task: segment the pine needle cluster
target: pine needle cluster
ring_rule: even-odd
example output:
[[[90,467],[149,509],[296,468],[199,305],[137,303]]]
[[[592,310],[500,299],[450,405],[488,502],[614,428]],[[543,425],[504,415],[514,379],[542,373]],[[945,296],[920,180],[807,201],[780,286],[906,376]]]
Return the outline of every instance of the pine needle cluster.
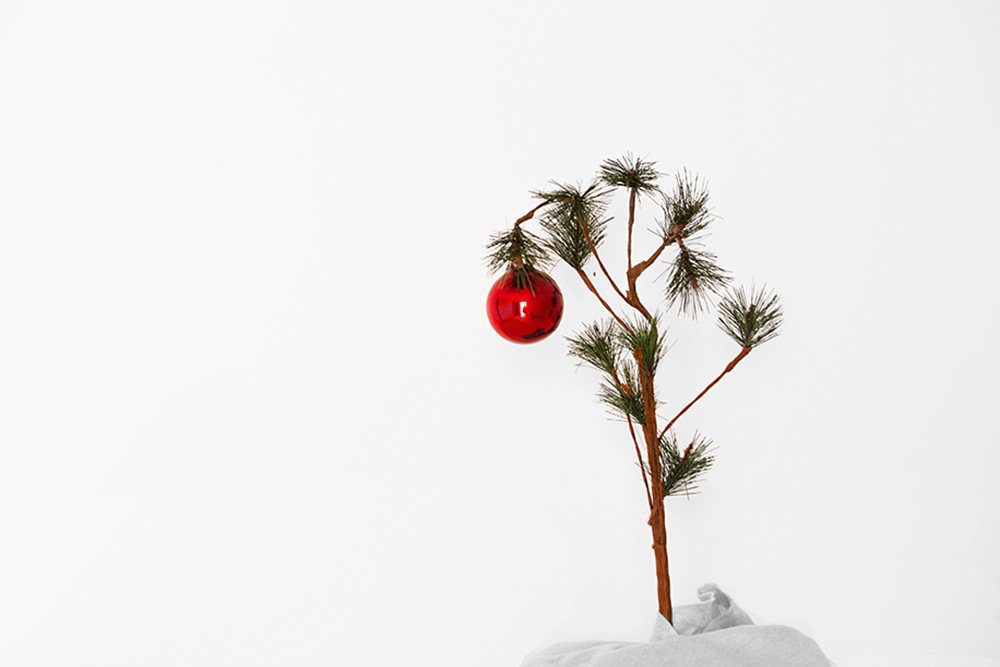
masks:
[[[681,312],[695,314],[710,307],[711,294],[716,294],[728,284],[729,276],[718,268],[715,255],[696,247],[687,246],[680,249],[670,269],[666,287],[666,299],[672,304],[677,304]]]
[[[692,176],[686,170],[675,176],[675,187],[672,192],[663,196],[662,205],[665,218],[661,227],[664,238],[674,236],[687,239],[706,229],[715,218],[708,205],[709,195],[707,187],[696,175]]]
[[[641,425],[645,423],[643,394],[636,362],[627,343],[629,338],[644,337],[647,344],[652,342],[655,349],[656,343],[650,340],[648,335],[627,333],[616,321],[602,320],[585,326],[579,334],[567,337],[569,355],[600,372],[603,376],[598,394],[599,400],[609,407],[612,414],[625,420],[630,419]],[[651,354],[655,361],[662,357],[662,350],[652,349]]]
[[[714,218],[708,203],[709,196],[707,188],[698,178],[685,172],[676,176],[675,188],[671,193],[664,195],[662,205],[664,217],[660,227],[665,243],[677,245],[677,253],[667,272],[666,298],[669,303],[678,305],[681,312],[695,315],[711,306],[711,296],[719,294],[730,282],[730,275],[719,266],[715,255],[703,248],[701,233],[705,231]]]
[[[515,225],[511,230],[494,234],[487,246],[488,253],[486,259],[489,269],[494,272],[513,269],[513,277],[517,288],[524,289],[532,284],[527,270],[534,268],[544,268],[552,263],[552,255],[544,241],[537,236],[525,230],[519,225]]]
[[[752,287],[749,294],[741,287],[729,292],[719,305],[719,327],[744,348],[753,348],[776,337],[783,322],[783,311],[776,294],[763,288],[756,290]]]
[[[601,246],[606,234],[606,225],[609,220],[605,217],[610,191],[595,180],[585,188],[578,185],[568,185],[552,182],[553,190],[532,192],[533,196],[550,204],[541,217],[541,225],[548,234],[547,248],[574,269],[581,271],[592,253]]]
[[[682,452],[679,448],[674,434],[670,432],[661,436],[659,442],[659,448],[662,465],[661,470],[661,480],[664,496],[690,495],[696,493],[697,485],[714,462],[714,457],[710,455],[712,442],[696,433],[692,441]]]
[[[603,377],[598,396],[614,415],[642,426],[645,422],[643,386],[639,380],[640,363],[643,371],[653,376],[665,351],[665,334],[658,333],[654,323],[632,322],[632,331],[626,330],[614,321],[602,320],[586,326],[579,334],[567,338],[569,345],[568,354],[577,358],[580,362],[602,373]],[[660,473],[664,497],[675,495],[689,495],[694,492],[698,481],[711,466],[714,459],[709,453],[711,441],[697,435],[682,453],[679,449],[673,432],[661,434],[659,441]],[[647,461],[640,460],[648,475],[652,474]]]
[[[600,167],[598,176],[603,182],[614,187],[620,187],[635,191],[641,194],[651,195],[661,193],[657,181],[662,174],[655,169],[656,162],[635,158],[629,154],[621,158],[605,160]]]

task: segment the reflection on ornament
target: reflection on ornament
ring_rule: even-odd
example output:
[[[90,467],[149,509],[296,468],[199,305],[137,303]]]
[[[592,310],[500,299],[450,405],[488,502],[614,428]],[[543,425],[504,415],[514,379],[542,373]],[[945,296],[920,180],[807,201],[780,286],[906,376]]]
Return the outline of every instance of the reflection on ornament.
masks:
[[[516,281],[517,269],[513,269],[496,281],[487,296],[487,312],[491,325],[500,336],[510,341],[523,344],[541,341],[555,331],[561,319],[563,311],[563,297],[556,283],[550,276],[530,268],[520,269],[528,284],[519,288]]]

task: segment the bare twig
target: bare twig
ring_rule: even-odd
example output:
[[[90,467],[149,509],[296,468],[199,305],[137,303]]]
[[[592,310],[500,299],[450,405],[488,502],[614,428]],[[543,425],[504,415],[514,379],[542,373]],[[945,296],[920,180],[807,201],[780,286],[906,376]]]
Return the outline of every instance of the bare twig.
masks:
[[[617,294],[628,303],[628,300],[625,295],[620,289],[612,278],[602,261],[590,234],[588,225],[582,221],[577,221],[582,230],[589,247],[603,273]]]
[[[742,359],[748,355],[753,348],[749,347],[744,347],[736,357],[732,360],[718,377],[717,377],[704,389],[671,420],[660,433],[661,438],[679,418],[691,407],[699,400],[716,384],[739,363]]]
[[[527,213],[514,222],[514,228],[521,226],[519,225],[532,218],[537,211],[541,208],[545,206],[551,202],[544,201]]]
[[[611,307],[601,296],[583,269],[577,269],[577,273],[588,288],[611,315],[625,330],[632,332],[631,328]]]
[[[628,231],[627,242],[627,270],[631,273],[632,265],[632,236],[635,213],[635,209],[637,193],[635,188],[629,188],[629,213],[627,231]]]
[[[639,445],[631,416],[627,414],[625,414],[631,436],[633,441],[645,489],[650,510],[652,510],[653,502],[649,483],[644,462]],[[622,382],[618,374],[612,366],[611,373],[612,380],[626,393],[632,393],[628,385]]]
[[[632,421],[631,416],[626,415],[628,425],[631,437],[632,437],[635,449],[646,492],[648,502],[651,512],[653,508],[653,499],[651,494],[651,490],[638,441]]]

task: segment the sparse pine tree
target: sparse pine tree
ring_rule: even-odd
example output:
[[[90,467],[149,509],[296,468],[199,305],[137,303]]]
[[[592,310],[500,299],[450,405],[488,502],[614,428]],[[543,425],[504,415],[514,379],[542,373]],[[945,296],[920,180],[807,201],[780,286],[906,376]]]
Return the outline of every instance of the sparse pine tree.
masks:
[[[559,259],[572,269],[609,314],[609,319],[596,321],[568,338],[568,353],[602,375],[598,396],[612,414],[626,423],[642,477],[649,506],[655,561],[659,612],[669,621],[673,622],[664,504],[664,497],[690,494],[713,462],[711,441],[696,433],[682,449],[672,428],[679,418],[754,349],[778,334],[784,316],[777,296],[765,289],[730,288],[731,278],[704,245],[705,234],[714,220],[705,183],[684,171],[676,175],[672,188],[665,193],[658,184],[662,175],[652,161],[628,155],[601,163],[595,179],[585,187],[551,182],[551,188],[530,193],[541,202],[514,223],[513,229],[494,235],[488,244],[488,267],[514,277],[511,289],[532,290],[539,277],[552,281],[539,271]],[[717,300],[718,327],[739,345],[739,352],[703,390],[661,427],[657,413],[656,382],[658,367],[667,349],[660,308],[650,312],[638,291],[637,281],[644,272],[659,262],[666,278],[660,300],[664,312],[674,309],[687,316],[710,310]],[[612,195],[621,189],[628,195],[626,270],[623,283],[616,282],[602,260],[601,251],[611,219],[606,215]],[[637,260],[633,257],[633,234],[637,207],[642,197],[658,202],[662,215],[656,224],[657,247],[648,257]],[[601,292],[584,269],[593,258],[607,285]],[[558,323],[561,312],[561,294],[558,313],[548,317],[551,328],[535,337],[544,339]],[[537,217],[541,230],[537,235],[521,228],[523,224]],[[532,334],[517,342],[531,342]]]

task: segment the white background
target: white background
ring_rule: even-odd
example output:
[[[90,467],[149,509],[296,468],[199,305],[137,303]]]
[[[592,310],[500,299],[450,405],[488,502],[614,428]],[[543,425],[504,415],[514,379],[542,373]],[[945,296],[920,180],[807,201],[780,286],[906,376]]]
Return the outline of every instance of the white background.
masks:
[[[718,444],[716,467],[693,499],[667,501],[676,604],[693,603],[698,585],[716,581],[760,623],[790,624],[811,635],[840,667],[1000,665],[1000,526],[996,248],[1000,235],[1000,4],[993,2],[229,2],[0,2],[0,662],[6,665],[350,665],[515,666],[536,647],[572,639],[647,640],[656,596],[644,495],[626,431],[595,402],[597,376],[566,358],[562,335],[533,346],[513,346],[494,335],[485,318],[485,242],[534,205],[528,193],[550,180],[586,181],[603,159],[634,152],[671,174],[686,166],[709,180],[718,219],[709,246],[740,283],[765,283],[782,294],[787,322],[783,335],[752,354],[677,425],[679,438],[699,430]],[[664,417],[692,397],[738,350],[705,316],[692,323],[669,314],[671,349],[661,374]],[[602,314],[571,271],[553,270],[567,297],[563,335]],[[623,268],[621,239],[612,235],[606,250],[613,271]],[[641,282],[647,304],[657,302],[656,269]],[[645,203],[640,227],[652,226],[658,209]]]

